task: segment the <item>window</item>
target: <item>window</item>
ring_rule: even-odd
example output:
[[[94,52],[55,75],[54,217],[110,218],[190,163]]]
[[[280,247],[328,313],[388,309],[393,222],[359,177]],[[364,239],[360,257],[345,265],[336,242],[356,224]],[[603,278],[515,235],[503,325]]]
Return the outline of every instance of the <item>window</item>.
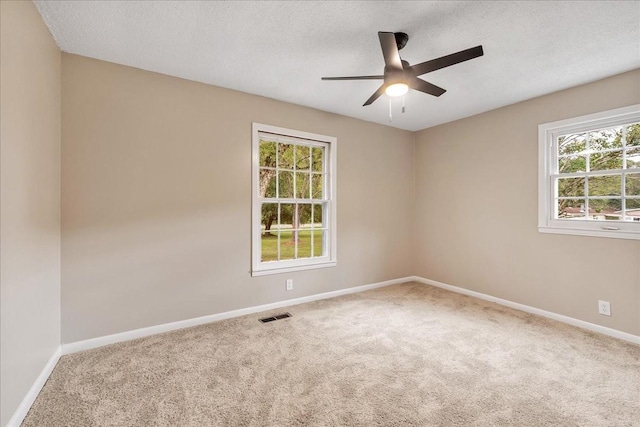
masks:
[[[640,104],[610,111],[539,125],[539,232],[545,232],[631,239],[640,239]]]
[[[336,266],[336,138],[253,123],[252,208],[252,275],[256,276],[316,268]]]

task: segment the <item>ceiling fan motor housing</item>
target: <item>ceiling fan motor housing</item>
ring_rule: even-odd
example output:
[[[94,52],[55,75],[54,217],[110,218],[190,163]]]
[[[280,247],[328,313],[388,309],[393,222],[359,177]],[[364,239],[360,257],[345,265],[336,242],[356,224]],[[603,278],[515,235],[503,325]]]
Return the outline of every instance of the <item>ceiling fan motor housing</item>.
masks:
[[[405,76],[405,70],[390,69],[389,67],[385,66],[384,73],[384,85],[387,86],[398,83],[407,83],[407,80]]]

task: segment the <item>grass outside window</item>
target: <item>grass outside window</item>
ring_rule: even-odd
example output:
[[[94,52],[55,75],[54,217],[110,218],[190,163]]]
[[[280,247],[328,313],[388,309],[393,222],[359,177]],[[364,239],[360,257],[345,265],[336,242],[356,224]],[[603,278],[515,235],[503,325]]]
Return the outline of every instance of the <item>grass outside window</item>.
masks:
[[[261,239],[261,262],[278,261],[278,230],[271,230],[269,234],[262,234]],[[280,260],[295,259],[295,243],[292,239],[293,230],[280,230]],[[305,230],[303,229],[299,231],[298,244],[298,258],[306,258],[311,257],[311,230]],[[313,253],[315,257],[322,256],[323,252],[323,230],[313,230]]]

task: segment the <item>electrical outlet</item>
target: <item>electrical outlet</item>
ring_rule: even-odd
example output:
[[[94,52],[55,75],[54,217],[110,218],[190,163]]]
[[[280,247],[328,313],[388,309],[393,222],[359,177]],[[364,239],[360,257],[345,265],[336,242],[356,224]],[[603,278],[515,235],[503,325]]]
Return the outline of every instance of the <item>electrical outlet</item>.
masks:
[[[599,314],[609,316],[611,316],[611,311],[610,302],[606,301],[599,300],[598,303],[598,308]]]
[[[293,290],[293,280],[291,279],[287,279],[286,282],[286,290],[289,291]]]

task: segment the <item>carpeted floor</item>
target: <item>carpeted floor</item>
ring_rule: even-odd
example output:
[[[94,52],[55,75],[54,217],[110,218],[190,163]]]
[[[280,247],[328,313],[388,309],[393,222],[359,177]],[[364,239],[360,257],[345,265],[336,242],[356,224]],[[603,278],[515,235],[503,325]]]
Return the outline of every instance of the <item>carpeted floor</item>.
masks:
[[[546,319],[421,284],[407,283],[158,335],[62,357],[22,425],[27,426],[433,426],[640,426],[640,347]],[[263,324],[256,319],[288,310],[294,317]]]

